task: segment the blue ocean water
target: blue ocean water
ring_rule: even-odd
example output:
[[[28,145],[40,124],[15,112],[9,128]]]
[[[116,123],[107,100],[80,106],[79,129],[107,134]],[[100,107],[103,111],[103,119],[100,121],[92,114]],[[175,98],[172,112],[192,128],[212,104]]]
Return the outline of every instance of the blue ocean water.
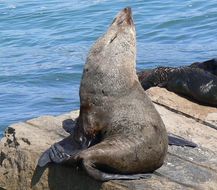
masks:
[[[155,67],[160,65],[167,66],[179,66],[189,64],[195,61],[202,61],[210,58],[217,57],[217,1],[193,0],[187,0],[183,1],[177,0],[148,0],[144,1],[140,0],[118,0],[114,1],[106,0],[64,0],[60,1],[56,0],[49,0],[45,1],[39,0],[0,0],[0,137],[3,131],[9,124],[45,114],[50,114],[55,115],[70,111],[79,108],[79,98],[78,94],[81,75],[88,50],[93,42],[105,31],[118,11],[127,6],[131,6],[133,10],[134,19],[137,31],[137,65],[138,69],[149,68]]]

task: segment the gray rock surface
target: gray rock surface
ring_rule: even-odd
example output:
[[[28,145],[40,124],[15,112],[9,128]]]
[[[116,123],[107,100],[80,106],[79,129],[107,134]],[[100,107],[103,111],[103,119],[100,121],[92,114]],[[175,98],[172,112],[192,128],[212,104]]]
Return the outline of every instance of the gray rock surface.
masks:
[[[148,90],[147,93],[152,100],[160,114],[165,124],[168,131],[181,136],[198,144],[200,146],[194,149],[185,147],[170,146],[168,152],[167,158],[163,166],[155,172],[151,178],[142,180],[126,181],[111,181],[101,184],[88,177],[85,172],[80,169],[69,166],[51,165],[47,168],[37,168],[37,161],[42,152],[55,142],[60,140],[68,135],[63,128],[63,121],[65,121],[65,127],[72,124],[74,119],[78,116],[78,111],[73,112],[58,116],[44,116],[9,126],[5,131],[5,135],[0,141],[0,189],[15,190],[26,190],[31,189],[38,190],[47,189],[58,190],[62,189],[71,190],[95,189],[110,190],[138,190],[149,189],[153,190],[176,189],[216,189],[217,185],[217,131],[213,128],[217,127],[217,108],[203,106],[193,103],[166,90],[156,87]]]
[[[154,103],[164,106],[177,113],[185,115],[187,117],[192,118],[197,121],[214,128],[217,129],[217,108],[198,104],[176,94],[172,92],[168,91],[164,88],[154,87],[146,91],[147,93]]]

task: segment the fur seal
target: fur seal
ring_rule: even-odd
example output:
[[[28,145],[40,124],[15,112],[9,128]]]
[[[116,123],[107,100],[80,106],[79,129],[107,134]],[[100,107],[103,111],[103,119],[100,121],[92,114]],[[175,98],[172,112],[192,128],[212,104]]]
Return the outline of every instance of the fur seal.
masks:
[[[97,180],[104,181],[115,179],[135,179],[144,178],[149,175],[144,173],[149,173],[159,168],[163,163],[167,152],[168,144],[168,139],[166,130],[162,119],[149,98],[146,94],[138,80],[135,67],[136,63],[136,37],[135,29],[130,8],[125,8],[118,14],[105,34],[100,38],[96,42],[91,49],[86,61],[80,86],[80,114],[71,135],[67,138],[53,146],[45,155],[49,155],[51,160],[57,163],[66,162],[80,162],[83,167],[89,175]],[[38,163],[43,165],[43,159],[49,159],[42,156]]]
[[[199,62],[191,64],[190,66],[176,68],[168,67],[159,67],[155,69],[151,70],[144,71],[137,73],[142,86],[146,90],[151,87],[156,86],[163,87],[170,91],[174,92],[181,95],[191,98],[200,103],[207,105],[213,106],[217,106],[217,64],[216,59],[212,59],[204,62],[199,63]]]
[[[113,179],[136,179],[149,177],[151,173],[162,165],[168,148],[168,139],[165,127],[159,115],[151,101],[147,96],[138,80],[135,69],[136,61],[136,42],[135,29],[130,8],[125,8],[116,17],[106,33],[100,38],[96,42],[91,49],[87,58],[84,68],[80,88],[80,113],[75,125],[67,126],[70,122],[66,120],[63,124],[66,124],[65,130],[72,135],[56,143],[43,153],[37,164],[42,167],[50,162],[61,163],[69,163],[75,165],[81,164],[90,176],[98,180],[105,181]],[[170,135],[169,138],[171,144],[185,145],[195,147],[196,145],[178,136]]]

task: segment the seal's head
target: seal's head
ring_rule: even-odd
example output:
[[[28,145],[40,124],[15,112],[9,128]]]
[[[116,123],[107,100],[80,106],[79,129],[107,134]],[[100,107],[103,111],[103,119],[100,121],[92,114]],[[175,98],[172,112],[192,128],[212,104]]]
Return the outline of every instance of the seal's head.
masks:
[[[105,34],[97,40],[95,44],[92,47],[88,55],[85,66],[84,71],[88,68],[88,71],[90,71],[101,64],[105,65],[114,64],[115,66],[120,65],[123,63],[134,63],[133,67],[134,65],[135,67],[136,53],[136,35],[135,28],[132,16],[131,8],[125,8],[117,14],[117,15],[110,26]],[[130,59],[129,62],[125,60]],[[108,73],[108,70],[104,71]]]
[[[107,32],[104,37],[104,38],[109,39],[109,43],[118,42],[122,49],[124,48],[122,43],[129,43],[127,44],[129,45],[125,44],[127,48],[128,46],[135,55],[136,53],[136,34],[135,27],[132,16],[132,12],[130,7],[126,7],[128,8],[125,8],[117,14],[117,15],[113,21]],[[118,48],[118,45],[116,44],[114,45],[113,43],[113,47],[116,48]],[[118,49],[117,49],[116,50],[118,54]]]

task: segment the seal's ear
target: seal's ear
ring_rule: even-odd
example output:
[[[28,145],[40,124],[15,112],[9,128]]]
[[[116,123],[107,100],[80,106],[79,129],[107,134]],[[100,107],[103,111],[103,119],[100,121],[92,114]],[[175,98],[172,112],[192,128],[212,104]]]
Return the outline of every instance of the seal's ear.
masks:
[[[192,147],[193,148],[198,147],[198,145],[192,142],[187,140],[182,137],[175,135],[171,133],[168,133],[168,138],[169,142],[168,143],[169,145],[182,146]]]

